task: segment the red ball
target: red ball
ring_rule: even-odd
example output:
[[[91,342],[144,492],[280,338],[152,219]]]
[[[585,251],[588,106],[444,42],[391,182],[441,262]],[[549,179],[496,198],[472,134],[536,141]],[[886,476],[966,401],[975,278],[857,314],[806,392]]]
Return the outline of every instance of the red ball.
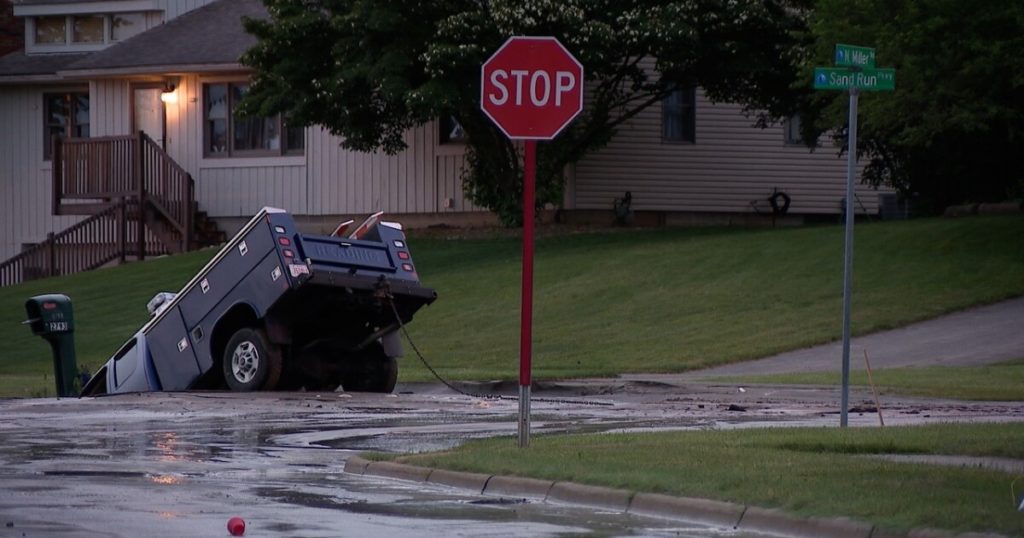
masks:
[[[234,536],[240,536],[244,534],[245,530],[245,521],[241,518],[236,516],[229,519],[227,523],[227,528],[230,534]]]

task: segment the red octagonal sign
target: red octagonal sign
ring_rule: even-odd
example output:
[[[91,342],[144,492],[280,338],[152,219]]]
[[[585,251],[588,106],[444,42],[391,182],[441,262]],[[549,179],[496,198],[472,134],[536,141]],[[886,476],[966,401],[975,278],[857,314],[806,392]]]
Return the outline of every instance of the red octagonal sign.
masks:
[[[583,66],[553,37],[511,37],[483,65],[481,71],[481,108],[509,138],[551,140],[580,113],[583,102]]]

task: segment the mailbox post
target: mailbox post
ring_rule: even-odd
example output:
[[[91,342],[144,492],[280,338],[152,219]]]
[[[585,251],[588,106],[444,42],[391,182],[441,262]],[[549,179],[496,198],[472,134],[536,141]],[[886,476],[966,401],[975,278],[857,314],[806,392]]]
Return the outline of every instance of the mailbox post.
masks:
[[[31,297],[25,304],[28,319],[22,323],[30,325],[32,332],[48,341],[52,350],[57,396],[62,397],[77,396],[80,389],[74,385],[78,374],[73,338],[74,324],[71,298],[61,294],[49,294]]]

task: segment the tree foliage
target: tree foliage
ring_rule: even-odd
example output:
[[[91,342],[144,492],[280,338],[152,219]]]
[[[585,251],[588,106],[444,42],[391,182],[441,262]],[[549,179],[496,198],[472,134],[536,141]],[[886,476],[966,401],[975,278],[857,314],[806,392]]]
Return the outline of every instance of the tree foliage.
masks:
[[[889,184],[906,194],[916,196],[926,210],[937,211],[952,203],[997,201],[1020,196],[1024,171],[1024,54],[1024,2],[938,0],[895,2],[884,0],[819,0],[809,23],[814,40],[802,80],[811,81],[813,65],[831,65],[836,42],[875,47],[877,67],[896,67],[896,90],[891,93],[862,93],[859,99],[858,154],[869,159],[864,178],[875,185]],[[833,129],[838,141],[845,145],[848,100],[845,92],[804,92],[803,125],[805,140],[816,140],[820,134]]]
[[[257,71],[243,109],[254,114],[284,113],[292,123],[323,126],[343,139],[344,148],[393,153],[406,149],[403,136],[408,129],[442,117],[454,117],[466,131],[468,168],[462,180],[470,200],[495,210],[507,224],[521,219],[521,146],[507,139],[479,110],[480,65],[509,37],[515,35],[551,35],[557,37],[584,65],[589,96],[583,113],[554,141],[538,144],[537,206],[561,200],[565,165],[606,144],[621,124],[645,108],[658,103],[677,87],[700,86],[711,100],[741,102],[762,124],[787,112],[789,89],[795,82],[797,57],[793,55],[804,21],[793,0],[689,0],[683,1],[619,0],[264,0],[271,17],[267,21],[249,20],[245,26],[259,41],[242,59]]]

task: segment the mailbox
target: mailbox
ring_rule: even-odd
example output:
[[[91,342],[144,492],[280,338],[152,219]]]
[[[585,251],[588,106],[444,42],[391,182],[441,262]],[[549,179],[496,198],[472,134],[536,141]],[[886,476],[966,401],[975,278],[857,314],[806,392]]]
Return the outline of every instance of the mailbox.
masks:
[[[47,340],[50,344],[53,356],[57,395],[62,397],[78,395],[79,390],[75,383],[78,375],[73,338],[74,324],[72,302],[68,296],[60,294],[49,294],[32,297],[26,301],[25,306],[28,318],[24,323],[29,325],[33,333]]]
[[[55,294],[34,296],[26,301],[25,306],[29,319],[25,322],[29,324],[34,334],[45,338],[51,336],[74,332],[74,327],[72,305],[70,298],[65,295]]]

